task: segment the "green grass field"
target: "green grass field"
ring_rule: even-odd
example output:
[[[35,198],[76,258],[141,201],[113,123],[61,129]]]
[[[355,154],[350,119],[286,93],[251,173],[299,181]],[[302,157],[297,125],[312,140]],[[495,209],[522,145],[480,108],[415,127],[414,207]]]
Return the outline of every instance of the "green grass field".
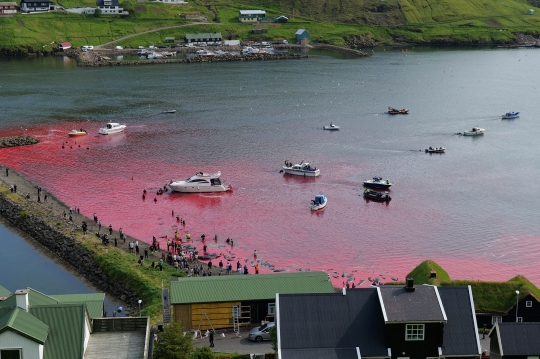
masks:
[[[99,19],[92,16],[58,12],[29,15],[18,14],[12,17],[0,17],[0,48],[17,48],[31,51],[50,50],[56,47],[59,42],[70,41],[74,46],[97,45],[117,40],[127,35],[141,33],[149,30],[184,25],[192,21],[182,18],[181,14],[196,14],[205,16],[211,23],[164,30],[149,34],[142,34],[117,44],[132,47],[154,44],[163,44],[166,36],[174,36],[177,42],[181,42],[187,33],[212,31],[221,32],[225,39],[230,33],[235,38],[243,40],[266,40],[285,39],[295,43],[294,34],[298,28],[305,28],[311,35],[312,42],[321,42],[341,46],[345,45],[349,40],[367,36],[379,44],[400,43],[439,44],[444,43],[467,44],[508,43],[515,41],[514,33],[521,32],[532,34],[540,33],[540,9],[530,5],[526,0],[356,0],[297,0],[291,1],[271,0],[192,0],[189,5],[169,4],[157,2],[138,2],[134,0],[124,0],[120,5],[132,11],[128,17],[102,15]],[[283,15],[289,17],[290,22],[286,24],[264,22],[258,25],[238,23],[237,16],[240,9],[264,9],[270,19]],[[76,7],[95,6],[95,0],[57,0],[59,5],[66,7]],[[256,27],[268,29],[268,34],[253,35],[250,31]],[[536,9],[536,15],[525,15],[527,9]]]

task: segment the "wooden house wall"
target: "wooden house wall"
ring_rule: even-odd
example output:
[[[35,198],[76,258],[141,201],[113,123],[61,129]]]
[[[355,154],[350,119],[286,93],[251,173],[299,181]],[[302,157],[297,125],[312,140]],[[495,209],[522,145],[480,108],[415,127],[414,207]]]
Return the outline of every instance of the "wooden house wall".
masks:
[[[526,297],[519,301],[517,312],[518,317],[522,317],[524,322],[540,322],[540,302],[530,295],[527,295]],[[514,305],[508,312],[507,316],[502,318],[504,322],[515,322],[516,314],[516,306]],[[532,302],[532,307],[526,307],[527,300]]]
[[[391,348],[392,358],[394,359],[398,357],[408,357],[412,359],[424,359],[427,357],[438,357],[438,347],[441,347],[443,343],[443,335],[444,323],[426,323],[425,325],[424,340],[410,341],[405,341],[406,324],[386,324],[385,329],[386,347]]]
[[[176,322],[180,321],[181,322],[184,329],[187,330],[192,329],[192,325],[191,316],[192,318],[191,309],[191,305],[189,304],[183,304],[181,305],[173,305],[173,321]]]
[[[232,306],[241,306],[241,302],[222,302],[220,303],[202,303],[194,304],[174,305],[173,314],[174,321],[180,320],[184,325],[184,329],[206,330],[211,328],[211,324],[216,329],[228,328],[233,327],[232,316]],[[209,319],[211,323],[210,326]]]

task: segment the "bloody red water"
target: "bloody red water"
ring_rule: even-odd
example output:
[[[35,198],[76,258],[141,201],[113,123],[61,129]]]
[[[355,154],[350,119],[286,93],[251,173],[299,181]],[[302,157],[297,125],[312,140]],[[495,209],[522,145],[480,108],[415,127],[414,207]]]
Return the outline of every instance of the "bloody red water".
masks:
[[[424,259],[433,259],[449,271],[453,278],[501,280],[500,274],[505,272],[505,280],[519,273],[528,273],[531,279],[538,280],[532,267],[523,263],[533,263],[534,252],[516,245],[522,263],[508,262],[499,264],[496,269],[486,270],[490,261],[478,253],[479,247],[459,234],[460,230],[444,224],[451,209],[442,209],[439,204],[393,190],[390,194],[398,198],[388,204],[366,201],[361,197],[363,177],[358,176],[358,167],[367,172],[365,164],[352,165],[346,161],[327,161],[320,178],[302,178],[279,173],[282,161],[245,159],[220,156],[219,152],[202,148],[203,154],[195,156],[179,140],[160,132],[160,139],[145,126],[133,126],[124,133],[106,136],[97,135],[96,124],[87,129],[90,135],[68,139],[67,134],[76,124],[66,123],[59,126],[30,128],[27,133],[41,140],[38,145],[0,150],[0,162],[19,171],[72,207],[79,207],[82,213],[91,218],[94,212],[105,226],[122,227],[126,233],[148,243],[156,235],[164,248],[165,236],[172,237],[178,228],[183,236],[189,233],[195,246],[202,249],[201,234],[206,234],[209,253],[221,254],[226,264],[225,256],[253,266],[255,249],[262,273],[278,270],[326,270],[335,285],[341,285],[351,273],[356,284],[362,279],[379,277],[384,282],[395,276],[400,279]],[[184,179],[200,171],[213,172],[222,170],[222,180],[232,182],[233,192],[202,194],[154,194],[172,179]],[[309,209],[310,200],[320,191],[328,197],[328,208],[315,212]],[[504,255],[505,250],[492,243],[488,250],[491,256]],[[519,243],[524,238],[509,238],[509,243]],[[224,242],[226,238],[234,239],[234,248]],[[186,221],[185,227],[179,225],[176,215]],[[146,200],[142,199],[143,189],[147,190]],[[217,243],[210,239],[218,235]],[[538,240],[530,237],[527,243]]]

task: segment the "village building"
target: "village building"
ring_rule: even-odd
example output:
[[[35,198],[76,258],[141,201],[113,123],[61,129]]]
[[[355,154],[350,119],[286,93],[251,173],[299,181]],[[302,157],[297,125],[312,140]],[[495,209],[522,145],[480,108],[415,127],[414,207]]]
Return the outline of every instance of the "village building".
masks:
[[[300,44],[305,45],[309,44],[310,40],[310,34],[304,29],[299,29],[295,34],[297,43]]]
[[[491,331],[489,335],[490,339],[490,358],[495,359],[535,359],[540,357],[540,323],[536,322],[522,323],[510,323],[498,322]]]
[[[0,14],[5,14],[3,15],[12,14],[18,13],[17,12],[18,7],[16,2],[0,2]]]
[[[266,15],[266,11],[262,10],[240,10],[239,13],[239,21],[242,23],[254,23],[262,20],[265,19]]]
[[[172,315],[173,321],[181,321],[185,330],[202,330],[224,328],[229,328],[274,320],[276,304],[276,293],[292,294],[307,293],[333,293],[334,289],[325,272],[300,272],[296,273],[262,274],[258,275],[231,275],[204,277],[176,278],[171,280],[171,287],[170,302],[172,306]]]
[[[220,42],[222,41],[222,37],[221,33],[198,33],[194,34],[186,34],[185,37],[185,42],[188,43],[212,42]]]
[[[392,285],[357,289],[343,289],[342,293],[322,294],[278,294],[276,298],[276,315],[279,359],[348,359],[385,358],[391,359],[460,358],[474,359],[482,353],[475,319],[472,292],[471,287],[437,287],[429,285],[414,285],[411,278],[404,287]]]
[[[0,358],[17,359],[88,359],[107,358],[113,344],[115,354],[135,359],[146,359],[150,337],[149,317],[127,318],[103,318],[105,293],[54,295],[47,295],[30,288],[23,289],[11,293],[0,287],[0,309]],[[129,340],[122,340],[127,336]]]
[[[101,11],[101,13],[105,15],[110,14],[122,14],[124,13],[123,8],[119,8],[119,1],[117,0],[96,0],[96,5]]]
[[[491,312],[478,310],[476,314],[477,321],[479,326],[482,327],[492,328],[496,323],[507,322],[540,322],[540,302],[532,292],[525,292],[520,294],[516,294],[516,303],[503,312]],[[521,295],[518,300],[518,295]]]
[[[289,18],[282,15],[278,17],[275,20],[276,23],[287,23],[289,22]]]
[[[36,12],[47,12],[55,9],[55,5],[49,0],[42,0],[38,1],[34,0],[21,0],[20,7],[21,12],[27,12],[25,13]]]
[[[58,45],[59,50],[63,51],[71,48],[72,46],[73,45],[69,42],[63,42]]]

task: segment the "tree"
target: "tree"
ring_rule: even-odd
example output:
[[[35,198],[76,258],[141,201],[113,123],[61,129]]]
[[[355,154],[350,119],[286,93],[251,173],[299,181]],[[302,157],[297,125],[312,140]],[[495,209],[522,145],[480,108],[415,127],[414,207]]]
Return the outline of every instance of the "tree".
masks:
[[[154,357],[157,359],[189,359],[193,350],[192,337],[190,333],[184,334],[184,330],[180,322],[176,321],[166,326],[164,331],[158,334],[158,340],[155,345],[154,350]]]
[[[278,348],[277,335],[277,329],[276,324],[269,329],[269,332],[272,344],[272,349],[275,351],[273,352],[277,352]]]
[[[101,9],[97,8],[96,8],[93,16],[97,18],[101,17],[102,13]]]
[[[214,355],[212,351],[209,347],[205,346],[201,346],[203,347],[197,347],[194,352],[191,356],[190,359],[214,359]]]

